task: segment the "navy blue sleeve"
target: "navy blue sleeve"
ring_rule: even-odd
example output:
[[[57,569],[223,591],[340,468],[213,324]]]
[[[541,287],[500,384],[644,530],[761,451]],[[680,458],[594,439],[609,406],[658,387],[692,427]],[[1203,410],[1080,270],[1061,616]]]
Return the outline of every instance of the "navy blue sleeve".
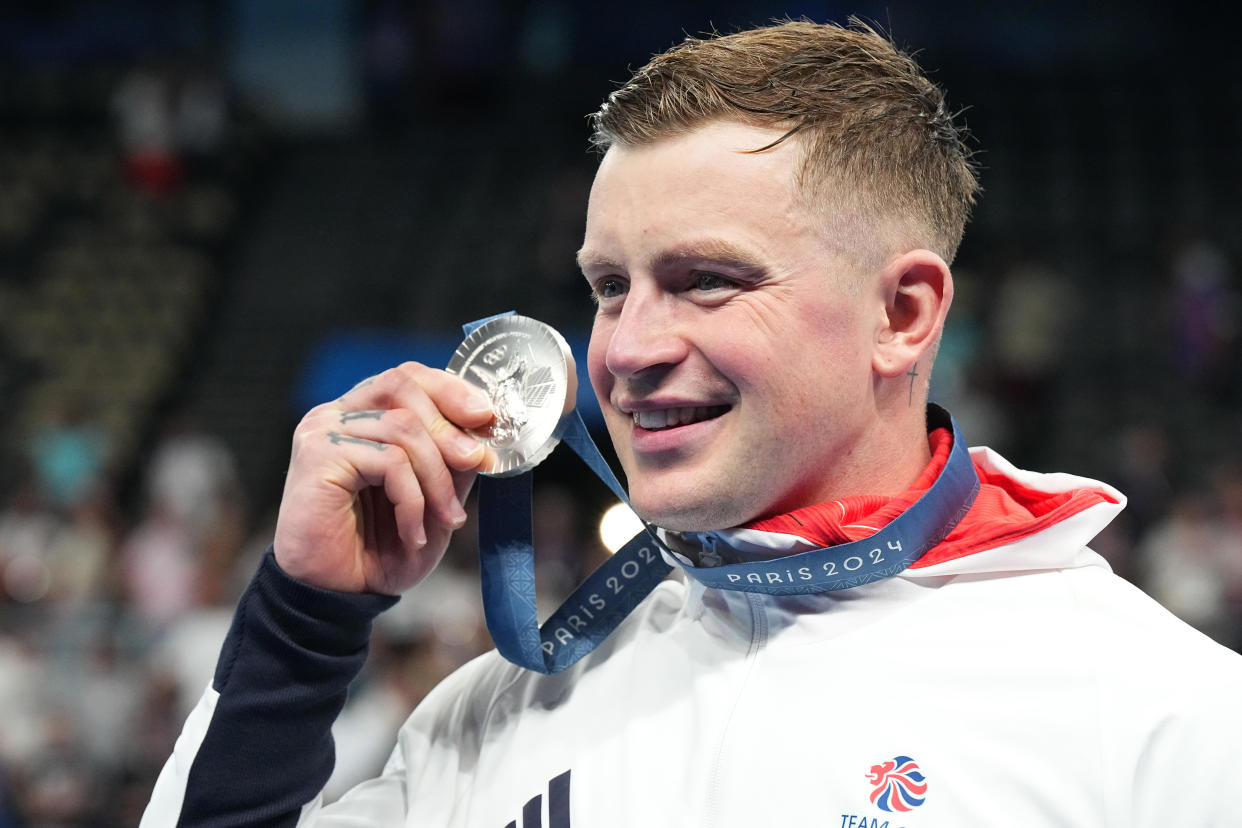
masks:
[[[292,579],[280,569],[270,548],[240,601],[216,668],[213,686],[219,694],[216,709],[189,771],[179,826],[275,826],[296,825],[301,808],[323,788],[334,766],[334,749],[330,729],[345,702],[349,684],[364,665],[373,618],[398,601],[394,596],[338,593],[315,588]]]

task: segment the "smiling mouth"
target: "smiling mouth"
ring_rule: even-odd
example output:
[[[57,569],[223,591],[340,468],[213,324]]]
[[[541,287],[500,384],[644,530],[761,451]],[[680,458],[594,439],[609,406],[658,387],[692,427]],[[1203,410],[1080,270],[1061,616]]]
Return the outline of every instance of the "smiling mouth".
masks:
[[[728,411],[731,406],[723,405],[684,407],[632,412],[633,421],[636,426],[645,430],[658,431],[691,424],[716,418]]]

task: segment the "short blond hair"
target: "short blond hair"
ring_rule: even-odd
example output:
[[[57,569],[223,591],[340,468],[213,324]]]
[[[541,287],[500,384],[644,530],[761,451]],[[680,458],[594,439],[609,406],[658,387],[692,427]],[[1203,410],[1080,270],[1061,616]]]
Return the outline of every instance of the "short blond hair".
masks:
[[[814,204],[847,205],[875,218],[886,218],[917,228],[926,245],[949,263],[954,258],[979,187],[964,131],[955,125],[941,89],[929,80],[913,59],[872,28],[854,19],[848,27],[802,21],[784,22],[722,36],[688,39],[652,60],[612,94],[593,116],[593,143],[603,151],[614,145],[641,145],[687,132],[713,120],[733,120],[787,130],[777,141],[754,151],[764,151],[796,134],[805,149],[797,183]]]

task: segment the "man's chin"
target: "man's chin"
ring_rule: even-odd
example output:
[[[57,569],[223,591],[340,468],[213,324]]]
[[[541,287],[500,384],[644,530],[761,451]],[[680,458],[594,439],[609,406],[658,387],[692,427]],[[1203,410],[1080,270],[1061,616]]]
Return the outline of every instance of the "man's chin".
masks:
[[[657,503],[646,503],[642,497],[632,499],[631,506],[645,522],[670,531],[679,532],[703,532],[730,529],[745,523],[752,518],[740,514],[736,508],[724,508],[721,499],[715,499],[705,502],[689,501],[682,503],[670,502],[667,498]]]

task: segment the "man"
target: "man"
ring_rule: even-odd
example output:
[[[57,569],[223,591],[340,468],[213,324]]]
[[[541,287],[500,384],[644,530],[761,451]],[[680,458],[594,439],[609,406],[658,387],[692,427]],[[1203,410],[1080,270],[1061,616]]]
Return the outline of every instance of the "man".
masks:
[[[650,62],[598,112],[596,139],[605,151],[590,198],[580,264],[598,302],[588,366],[637,511],[654,524],[687,577],[663,581],[598,648],[564,671],[548,676],[486,654],[444,681],[405,723],[386,771],[326,808],[316,796],[332,765],[329,727],[363,658],[371,619],[434,567],[464,515],[460,504],[487,452],[463,431],[490,422],[488,403],[458,378],[418,364],[395,367],[309,413],[298,428],[273,548],[242,601],[215,676],[159,781],[144,824],[532,826],[1132,826],[1237,824],[1231,800],[1242,779],[1232,746],[1241,724],[1242,660],[1182,625],[1111,572],[1085,545],[1125,504],[1112,487],[1079,478],[1019,471],[986,449],[970,455],[941,412],[925,407],[932,359],[953,294],[951,262],[976,190],[974,172],[940,94],[910,60],[871,30],[796,22],[683,44]],[[859,585],[846,577],[891,557],[900,564]]]

